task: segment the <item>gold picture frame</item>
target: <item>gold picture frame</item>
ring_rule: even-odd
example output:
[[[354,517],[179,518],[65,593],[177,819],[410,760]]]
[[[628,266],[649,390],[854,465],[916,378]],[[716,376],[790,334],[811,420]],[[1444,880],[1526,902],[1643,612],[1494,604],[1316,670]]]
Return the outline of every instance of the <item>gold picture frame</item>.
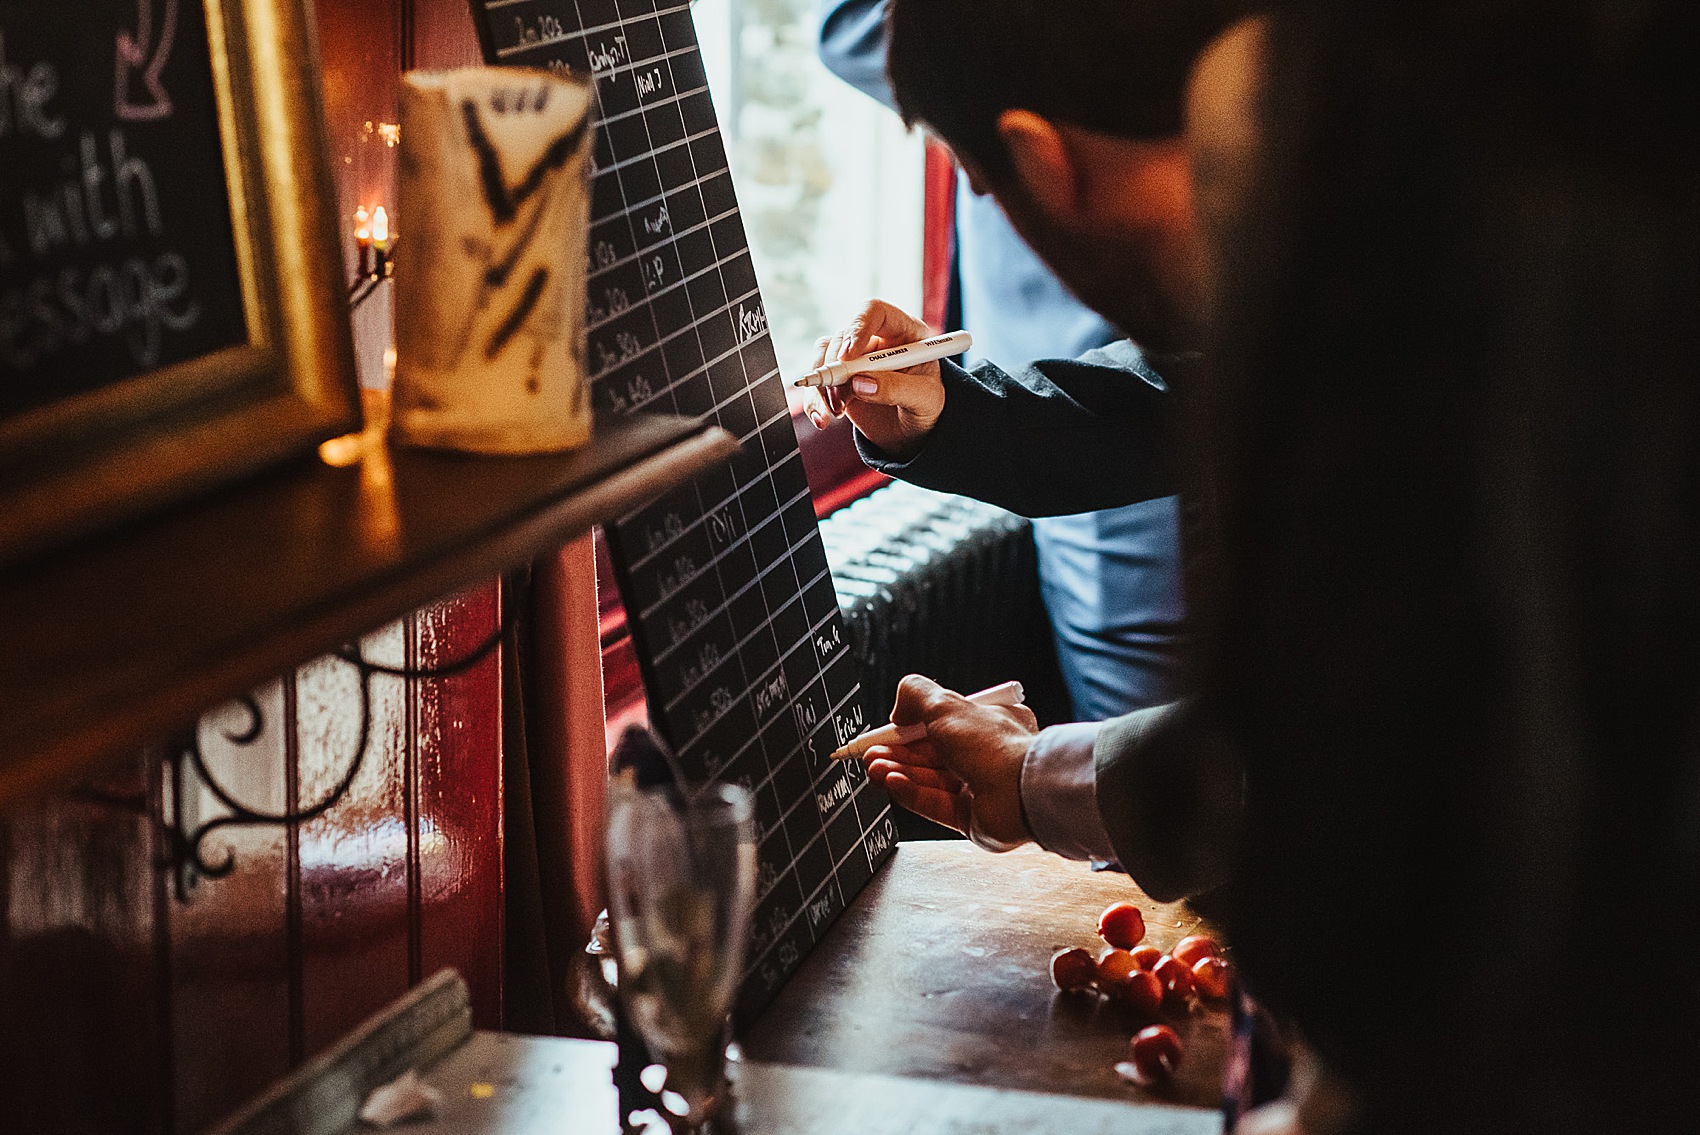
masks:
[[[120,21],[118,77],[106,88],[117,101],[116,127],[92,126],[83,145],[83,179],[94,178],[93,194],[116,192],[113,171],[88,157],[111,145],[110,167],[122,156],[121,129],[174,113],[160,79],[162,55],[172,49],[173,20],[202,12],[240,300],[239,341],[151,369],[101,379],[101,385],[0,417],[0,567],[297,455],[311,453],[320,441],[359,429],[360,406],[313,18],[309,0],[107,0],[108,17]],[[3,295],[1,351],[15,351],[18,326],[30,319],[27,302]],[[78,124],[52,102],[36,108],[42,138],[64,139]],[[74,212],[81,207],[73,188],[23,202],[33,225],[48,206]],[[51,18],[23,11],[40,0],[4,0],[16,23],[32,22],[39,42]],[[193,131],[213,121],[206,108],[179,107]],[[88,213],[116,227],[116,209],[96,196]],[[216,239],[200,247],[228,274],[229,255]],[[4,62],[27,78],[32,61],[14,57]],[[199,43],[199,24],[187,24],[182,42]],[[205,84],[198,58],[191,54],[192,80]],[[138,106],[127,105],[126,83],[136,83]],[[125,50],[134,55],[135,77],[125,76]],[[78,22],[68,14],[57,17],[73,36]],[[24,241],[47,242],[38,225]],[[215,300],[237,311],[225,288]],[[98,57],[84,71],[98,79]],[[18,108],[10,124],[28,125]],[[74,179],[73,158],[60,161]]]

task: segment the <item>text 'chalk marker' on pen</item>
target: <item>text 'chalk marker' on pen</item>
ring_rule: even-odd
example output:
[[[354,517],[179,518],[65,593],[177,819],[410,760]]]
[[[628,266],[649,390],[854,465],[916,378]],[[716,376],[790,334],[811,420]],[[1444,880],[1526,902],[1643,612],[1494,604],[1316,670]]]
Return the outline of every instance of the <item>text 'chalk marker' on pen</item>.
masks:
[[[958,331],[905,345],[880,349],[859,357],[826,364],[809,372],[792,384],[797,387],[837,386],[849,382],[854,374],[903,369],[961,354],[973,344],[970,332]]]

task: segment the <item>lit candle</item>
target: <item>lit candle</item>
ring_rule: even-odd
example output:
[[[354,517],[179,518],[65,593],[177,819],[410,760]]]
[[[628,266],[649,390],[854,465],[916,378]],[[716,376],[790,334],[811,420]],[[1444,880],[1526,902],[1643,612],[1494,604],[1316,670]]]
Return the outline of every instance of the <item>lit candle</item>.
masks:
[[[372,249],[373,237],[370,216],[364,205],[357,207],[354,217],[356,225],[355,234],[357,245],[357,266],[359,275],[364,278],[372,274]]]
[[[384,206],[378,205],[373,216],[371,236],[376,253],[375,275],[382,277],[387,275],[388,254],[393,241],[387,210]]]

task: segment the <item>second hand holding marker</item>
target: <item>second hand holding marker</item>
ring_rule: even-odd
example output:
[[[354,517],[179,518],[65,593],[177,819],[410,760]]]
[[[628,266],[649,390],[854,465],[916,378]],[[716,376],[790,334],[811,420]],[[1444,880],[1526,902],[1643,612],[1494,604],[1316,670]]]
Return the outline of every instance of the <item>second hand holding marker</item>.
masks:
[[[854,374],[903,369],[946,358],[966,351],[972,344],[972,337],[967,331],[958,331],[905,345],[880,349],[859,357],[826,364],[809,372],[792,384],[796,387],[836,386],[848,383]]]
[[[869,748],[879,745],[906,744],[921,740],[928,735],[924,722],[902,726],[890,724],[866,731],[829,755],[830,760],[860,758]],[[979,706],[1014,706],[1024,704],[1024,689],[1020,681],[1009,681],[967,696],[967,700]]]

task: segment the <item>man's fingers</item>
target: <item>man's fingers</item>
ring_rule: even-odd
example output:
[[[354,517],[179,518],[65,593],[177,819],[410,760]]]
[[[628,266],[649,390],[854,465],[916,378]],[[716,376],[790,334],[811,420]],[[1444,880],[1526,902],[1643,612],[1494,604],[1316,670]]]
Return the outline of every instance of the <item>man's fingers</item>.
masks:
[[[892,772],[899,772],[918,785],[954,793],[963,787],[964,783],[959,777],[945,770],[914,764],[901,764],[891,759],[876,759],[869,762],[868,769],[870,777],[882,780]]]
[[[836,353],[829,356],[832,361],[839,361],[865,353],[870,349],[875,335],[868,330],[869,324],[868,311],[865,307],[863,311],[854,317],[837,336],[835,344]]]
[[[803,399],[803,411],[817,429],[823,429],[830,425],[834,415],[830,403],[822,388],[813,388],[806,392]]]
[[[802,407],[804,413],[817,429],[823,429],[830,424],[833,414],[830,401],[822,388],[811,388],[804,393]],[[833,340],[831,336],[822,336],[815,341],[810,369],[819,369],[826,361]]]
[[[930,330],[926,325],[895,306],[880,300],[870,300],[843,330],[842,358],[864,354],[878,345],[898,345],[910,343],[928,337]]]
[[[848,389],[861,401],[900,408],[924,418],[935,418],[943,407],[944,395],[939,363],[933,362],[898,371],[860,373],[853,376]]]
[[[906,444],[908,434],[927,431],[943,409],[944,392],[937,364],[925,364],[909,376],[899,371],[871,381],[863,375],[852,380],[868,393],[864,398],[853,384],[823,389],[818,402],[811,398],[805,405],[805,411],[817,428],[825,428],[833,417],[849,413],[860,429],[885,446]],[[839,333],[817,340],[815,367],[860,356],[882,347],[910,343],[931,335],[933,330],[893,305],[872,299]],[[870,410],[874,406],[897,408],[904,426],[895,437],[888,409]]]
[[[894,771],[885,778],[884,786],[893,800],[910,811],[935,822],[964,832],[958,800],[958,794],[919,785],[903,773]]]
[[[882,760],[899,765],[932,768],[943,768],[935,746],[927,738],[905,745],[875,745],[866,750],[863,757],[865,764]]]
[[[890,720],[897,725],[915,724],[926,720],[949,707],[953,702],[965,702],[961,696],[946,689],[931,679],[918,674],[911,674],[904,677],[899,683]]]
[[[851,404],[853,416],[861,426],[861,416],[854,411],[858,406],[877,419],[883,415],[894,415],[886,424],[887,429],[897,429],[900,445],[907,445],[927,434],[942,414],[946,398],[939,365],[934,362],[900,371],[858,374],[852,377],[849,387],[854,399]]]

